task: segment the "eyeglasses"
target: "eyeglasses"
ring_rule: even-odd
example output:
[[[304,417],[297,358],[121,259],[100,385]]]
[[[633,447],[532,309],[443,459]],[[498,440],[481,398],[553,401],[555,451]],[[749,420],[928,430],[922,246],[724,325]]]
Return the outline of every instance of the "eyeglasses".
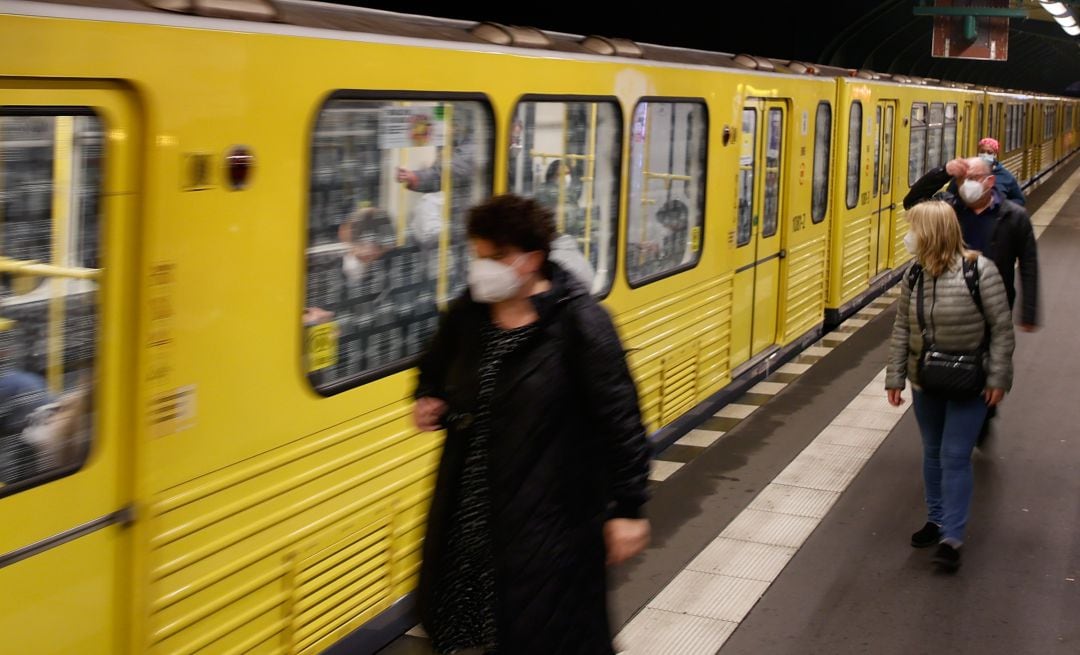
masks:
[[[968,176],[964,178],[965,181],[969,180],[976,181],[981,181],[985,179],[992,174],[981,174],[983,175]]]

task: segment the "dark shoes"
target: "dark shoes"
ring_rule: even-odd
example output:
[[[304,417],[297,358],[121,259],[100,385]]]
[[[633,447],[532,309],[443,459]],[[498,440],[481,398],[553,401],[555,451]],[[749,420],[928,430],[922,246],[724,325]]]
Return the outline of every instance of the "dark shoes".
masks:
[[[940,541],[941,535],[939,526],[931,522],[927,522],[922,529],[912,534],[911,539],[911,546],[918,548],[925,548],[936,544]]]
[[[928,521],[921,529],[911,535],[911,546],[918,548],[925,548],[937,544],[938,546],[932,561],[941,570],[947,572],[954,572],[960,567],[961,557],[960,550],[947,543],[939,543],[941,536],[940,526]]]
[[[954,572],[960,567],[961,559],[960,551],[947,543],[940,543],[932,561],[943,571],[948,572]]]

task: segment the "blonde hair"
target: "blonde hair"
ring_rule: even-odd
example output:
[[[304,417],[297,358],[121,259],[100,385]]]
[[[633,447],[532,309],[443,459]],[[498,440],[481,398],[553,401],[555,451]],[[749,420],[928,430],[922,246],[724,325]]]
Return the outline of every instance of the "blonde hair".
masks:
[[[942,201],[926,201],[915,206],[906,214],[917,242],[917,251],[916,256],[919,262],[932,277],[938,277],[952,266],[958,256],[970,259],[976,258],[978,253],[966,249],[958,219],[952,206]]]

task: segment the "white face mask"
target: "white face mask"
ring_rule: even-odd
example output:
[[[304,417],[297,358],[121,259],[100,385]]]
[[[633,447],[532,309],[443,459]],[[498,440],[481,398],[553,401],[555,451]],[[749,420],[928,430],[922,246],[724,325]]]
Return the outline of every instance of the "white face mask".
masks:
[[[474,259],[469,262],[468,281],[472,299],[481,303],[494,303],[506,300],[514,296],[524,284],[513,267],[526,255],[522,254],[514,260],[512,264],[505,264],[486,258]]]
[[[982,153],[978,156],[989,163],[993,163],[995,160],[995,155],[991,153]]]
[[[975,204],[984,196],[986,191],[980,181],[968,179],[963,182],[959,188],[959,194],[962,200],[969,205]]]
[[[917,255],[917,239],[915,235],[911,230],[905,236],[903,240],[904,245],[909,254],[913,255]]]

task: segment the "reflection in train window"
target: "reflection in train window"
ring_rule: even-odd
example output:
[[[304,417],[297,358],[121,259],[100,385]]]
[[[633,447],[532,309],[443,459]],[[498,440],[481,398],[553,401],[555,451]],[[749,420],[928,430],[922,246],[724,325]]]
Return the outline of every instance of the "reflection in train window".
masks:
[[[304,362],[310,381],[321,393],[335,393],[408,365],[422,350],[435,330],[439,307],[465,289],[468,253],[465,222],[467,209],[490,195],[493,128],[488,105],[474,100],[445,101],[438,99],[390,100],[334,98],[321,109],[312,138],[306,296],[303,314],[305,333]]]
[[[704,105],[692,102],[641,101],[636,107],[633,118],[630,151],[627,242],[627,277],[632,287],[694,266],[700,258],[705,194],[705,167],[707,143],[707,119]]]
[[[766,238],[772,236],[777,232],[779,211],[780,175],[783,129],[783,111],[778,108],[772,108],[768,111],[766,139],[764,205],[762,225],[762,236]]]
[[[909,149],[909,160],[908,187],[912,186],[925,172],[925,155],[927,135],[926,122],[926,103],[913,103],[911,111]]]
[[[0,320],[0,495],[16,492],[79,469],[85,461],[92,438],[91,396],[93,392],[99,318],[98,305],[100,271],[100,192],[102,183],[103,137],[101,121],[87,110],[40,112],[8,109],[0,118]]]
[[[848,137],[847,168],[846,183],[847,181],[846,198],[847,208],[852,209],[858,204],[860,185],[861,144],[863,123],[863,111],[861,102],[855,100],[851,105],[849,121]]]
[[[744,108],[742,117],[738,183],[738,204],[736,234],[736,246],[741,247],[749,244],[752,234],[755,199],[754,194],[754,178],[757,165],[756,159],[757,133],[757,111],[753,108]]]
[[[945,111],[944,142],[941,160],[942,165],[943,165],[957,156],[957,105],[954,103],[946,104]]]
[[[882,142],[881,144],[882,122],[883,118],[881,105],[876,107],[875,120],[873,125],[874,131],[874,148],[873,179],[872,192],[874,197],[878,197],[880,181],[880,163]]]
[[[944,164],[943,149],[944,107],[942,103],[931,103],[929,109],[929,118],[927,132],[926,161],[924,170],[931,170]]]
[[[616,102],[527,100],[518,104],[512,120],[508,162],[508,187],[511,192],[536,198],[554,211],[558,232],[569,237],[593,270],[592,293],[605,295],[614,279],[621,156],[621,115]]]
[[[829,168],[831,141],[831,105],[824,101],[819,103],[816,114],[815,123],[815,136],[813,177],[812,220],[815,223],[821,222],[826,216],[828,201],[828,192]]]
[[[893,153],[895,108],[891,103],[885,107],[883,128],[882,133],[883,137],[882,150],[882,170],[881,193],[886,195],[891,192]]]

